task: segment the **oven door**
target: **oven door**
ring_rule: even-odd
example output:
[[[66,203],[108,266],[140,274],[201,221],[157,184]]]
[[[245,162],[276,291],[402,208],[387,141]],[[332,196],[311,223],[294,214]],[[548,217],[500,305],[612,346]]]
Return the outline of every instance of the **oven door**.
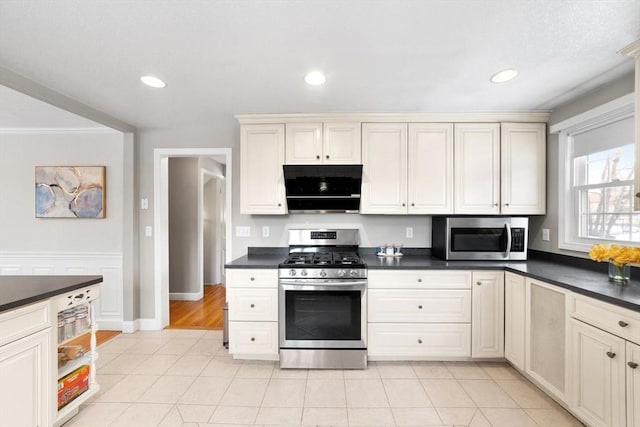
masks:
[[[323,349],[327,348],[350,349],[366,349],[366,280],[297,280],[281,279],[279,287],[279,338],[280,348]]]

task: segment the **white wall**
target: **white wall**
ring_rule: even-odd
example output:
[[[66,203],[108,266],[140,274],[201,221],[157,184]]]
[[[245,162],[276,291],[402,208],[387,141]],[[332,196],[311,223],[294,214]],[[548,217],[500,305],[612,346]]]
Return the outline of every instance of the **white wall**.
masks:
[[[85,133],[76,132],[60,133],[0,133],[0,211],[0,252],[57,252],[122,253],[123,205],[123,134],[113,131]],[[52,166],[57,165],[87,165],[106,166],[106,219],[54,219],[36,218],[34,188],[35,166]]]
[[[559,162],[558,158],[559,152],[559,144],[558,135],[548,135],[547,144],[547,212],[546,216],[532,218],[530,222],[530,248],[542,251],[584,257],[588,254],[558,249],[558,212],[559,198],[558,180]],[[553,112],[549,121],[549,126],[555,124],[615,99],[633,92],[634,88],[634,77],[632,73],[575,100],[558,107]],[[542,241],[541,236],[543,227],[550,229],[550,241]]]

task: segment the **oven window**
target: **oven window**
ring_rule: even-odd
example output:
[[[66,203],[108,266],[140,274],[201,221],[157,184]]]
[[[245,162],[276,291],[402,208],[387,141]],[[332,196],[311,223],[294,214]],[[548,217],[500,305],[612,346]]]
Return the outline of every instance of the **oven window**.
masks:
[[[505,228],[451,228],[451,252],[503,252],[506,250],[507,238]]]
[[[361,340],[361,291],[291,291],[287,290],[285,294],[285,318],[286,324],[285,330],[286,340]]]

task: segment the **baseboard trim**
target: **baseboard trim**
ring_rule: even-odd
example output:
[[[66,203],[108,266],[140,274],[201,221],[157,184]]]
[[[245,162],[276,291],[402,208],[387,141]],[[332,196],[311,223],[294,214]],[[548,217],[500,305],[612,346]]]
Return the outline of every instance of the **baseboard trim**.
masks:
[[[105,331],[118,331],[125,332],[124,329],[124,323],[126,322],[118,321],[111,321],[101,320],[103,321],[98,321],[98,330]]]
[[[173,292],[169,293],[169,298],[170,300],[193,301],[198,301],[202,299],[203,297],[203,291],[198,291],[200,292],[195,292],[191,293],[187,292],[183,293],[179,292]]]

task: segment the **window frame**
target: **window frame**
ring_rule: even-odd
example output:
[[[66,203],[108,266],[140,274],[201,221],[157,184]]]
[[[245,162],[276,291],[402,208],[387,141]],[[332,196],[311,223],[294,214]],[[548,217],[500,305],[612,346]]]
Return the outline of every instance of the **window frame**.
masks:
[[[550,133],[559,133],[558,178],[558,248],[586,253],[595,243],[621,243],[621,241],[586,238],[579,237],[579,222],[577,206],[580,202],[579,197],[579,192],[572,187],[573,177],[572,135],[595,129],[626,118],[633,117],[635,99],[633,92],[556,124],[550,127]]]

